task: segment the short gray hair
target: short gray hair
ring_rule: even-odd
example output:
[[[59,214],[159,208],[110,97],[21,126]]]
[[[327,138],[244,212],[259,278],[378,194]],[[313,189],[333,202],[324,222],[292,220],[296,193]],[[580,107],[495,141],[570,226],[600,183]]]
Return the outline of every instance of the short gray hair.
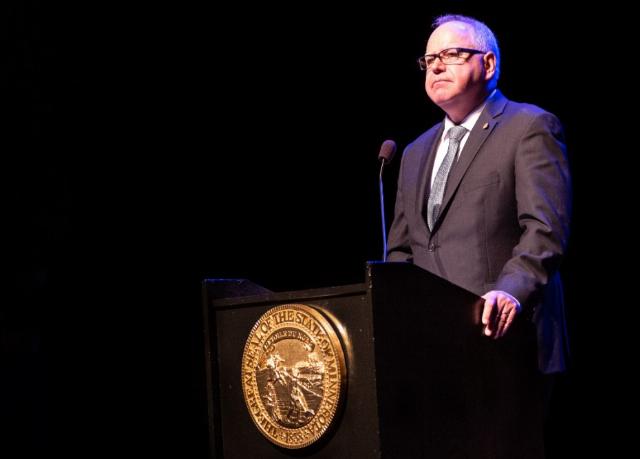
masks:
[[[479,47],[481,51],[492,51],[496,57],[496,67],[495,74],[493,78],[494,82],[498,81],[500,74],[500,52],[497,40],[494,33],[492,31],[487,25],[480,21],[471,17],[461,15],[449,14],[448,14],[437,17],[434,21],[432,25],[434,29],[448,22],[461,22],[470,25],[473,31],[473,35],[475,46]]]

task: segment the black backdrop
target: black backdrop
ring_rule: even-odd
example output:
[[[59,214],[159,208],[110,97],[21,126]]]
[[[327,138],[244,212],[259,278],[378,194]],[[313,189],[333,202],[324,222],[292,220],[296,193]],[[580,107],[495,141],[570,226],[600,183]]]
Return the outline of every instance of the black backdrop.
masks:
[[[613,380],[627,378],[613,345],[621,313],[605,290],[622,285],[619,264],[608,255],[627,252],[623,221],[610,212],[608,233],[592,216],[602,194],[598,182],[610,172],[603,161],[616,141],[608,129],[620,112],[611,103],[626,101],[620,61],[611,62],[606,51],[621,41],[617,23],[603,30],[600,8],[569,15],[550,2],[527,6],[476,6],[469,2],[432,2],[427,6],[389,5],[359,8],[318,3],[308,5],[216,6],[187,2],[166,6],[55,4],[31,0],[6,5],[9,42],[6,139],[2,171],[5,237],[2,320],[2,445],[18,458],[54,451],[85,457],[128,451],[146,456],[160,452],[179,457],[206,458],[206,428],[199,286],[204,277],[246,278],[277,291],[361,282],[365,260],[380,259],[381,245],[376,158],[381,141],[391,137],[402,147],[443,116],[427,99],[415,60],[423,51],[432,17],[448,11],[474,15],[494,29],[502,49],[501,89],[511,99],[535,103],[557,114],[565,125],[574,179],[575,200],[571,247],[562,273],[566,281],[573,350],[572,372],[560,381],[550,425],[550,457],[616,448],[622,435],[615,425]],[[398,160],[386,170],[387,221],[391,221]]]

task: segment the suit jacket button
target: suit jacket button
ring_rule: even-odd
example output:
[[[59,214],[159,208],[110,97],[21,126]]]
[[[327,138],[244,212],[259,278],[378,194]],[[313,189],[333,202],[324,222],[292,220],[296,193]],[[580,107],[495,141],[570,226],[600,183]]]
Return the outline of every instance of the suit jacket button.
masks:
[[[428,247],[428,251],[430,252],[434,252],[436,247],[434,243],[430,243]]]

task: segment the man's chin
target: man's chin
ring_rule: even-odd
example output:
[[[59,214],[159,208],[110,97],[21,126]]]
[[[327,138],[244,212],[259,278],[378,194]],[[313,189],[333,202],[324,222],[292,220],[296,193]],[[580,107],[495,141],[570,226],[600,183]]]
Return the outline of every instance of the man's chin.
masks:
[[[434,104],[438,105],[439,107],[443,108],[453,103],[455,99],[455,95],[451,94],[451,92],[447,91],[436,91],[429,95],[430,99],[432,100]]]

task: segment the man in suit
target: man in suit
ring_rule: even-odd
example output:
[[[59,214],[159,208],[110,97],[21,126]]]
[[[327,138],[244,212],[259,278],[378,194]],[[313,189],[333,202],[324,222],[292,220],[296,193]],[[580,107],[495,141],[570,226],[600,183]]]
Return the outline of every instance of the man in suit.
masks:
[[[482,297],[485,301],[482,317],[486,335],[496,339],[506,334],[517,316],[531,317],[537,326],[539,367],[545,374],[565,370],[567,349],[562,288],[558,268],[567,247],[571,199],[570,179],[562,126],[556,117],[536,106],[509,101],[497,88],[500,68],[500,53],[494,33],[484,24],[470,17],[447,15],[437,19],[420,64],[426,72],[425,88],[430,99],[447,113],[445,119],[421,135],[404,150],[399,178],[394,220],[389,235],[388,261],[409,261]]]

